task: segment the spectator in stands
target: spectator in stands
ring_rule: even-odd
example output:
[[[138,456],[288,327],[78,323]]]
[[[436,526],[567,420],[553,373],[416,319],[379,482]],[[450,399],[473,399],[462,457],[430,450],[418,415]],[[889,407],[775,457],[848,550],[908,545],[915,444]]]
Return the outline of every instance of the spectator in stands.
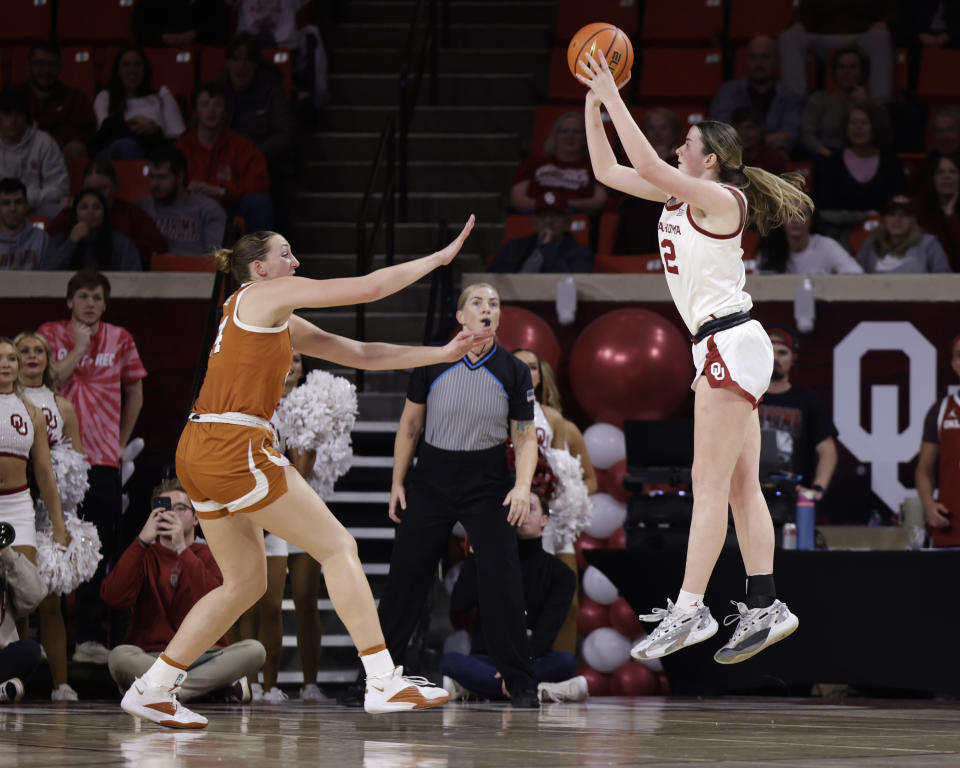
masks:
[[[114,609],[128,609],[133,612],[125,643],[110,651],[107,663],[111,675],[121,691],[126,691],[134,681],[149,669],[172,638],[188,612],[201,597],[222,584],[222,575],[206,543],[194,537],[198,521],[190,500],[177,479],[173,478],[162,483],[152,491],[153,507],[142,529],[103,581],[100,592],[104,601]],[[180,700],[187,700],[222,689],[233,701],[248,702],[251,698],[246,676],[256,676],[265,658],[264,647],[257,640],[246,640],[228,645],[224,636],[193,667],[179,694]]]
[[[837,465],[838,454],[835,439],[838,433],[824,403],[816,393],[791,382],[791,372],[797,361],[798,337],[794,329],[772,326],[767,328],[774,353],[774,368],[770,385],[759,406],[760,427],[776,430],[777,448],[781,461],[780,471],[794,474],[798,481],[797,491],[806,491],[819,501],[829,486]]]
[[[593,253],[589,248],[577,242],[569,230],[568,201],[562,194],[550,191],[539,194],[535,202],[535,213],[533,217],[536,229],[536,234],[511,240],[502,246],[488,266],[490,272],[556,273],[589,273],[593,266]]]
[[[831,90],[820,90],[811,94],[804,107],[802,119],[802,139],[806,151],[815,162],[820,158],[825,158],[844,149],[848,114],[851,107],[866,100],[869,96],[865,87],[870,74],[870,61],[862,50],[856,46],[847,46],[834,52],[830,62],[835,87]]]
[[[39,604],[46,595],[46,589],[35,565],[23,554],[14,550],[8,543],[0,547],[0,703],[16,703],[24,696],[24,681],[28,681],[40,663],[42,655],[41,646],[35,640],[28,638],[20,639],[17,628],[17,620],[28,616]]]
[[[253,141],[225,125],[225,100],[222,84],[211,82],[199,86],[194,95],[194,123],[182,136],[176,147],[186,155],[188,169],[188,191],[206,196],[221,205],[230,216],[243,217],[248,232],[274,229],[275,222],[273,204],[269,196],[270,181],[265,157]]]
[[[240,34],[226,46],[227,62],[225,75],[221,78],[226,102],[226,122],[234,130],[247,136],[254,141],[266,157],[274,200],[278,213],[285,215],[292,206],[292,196],[297,175],[294,135],[295,129],[294,114],[284,91],[282,73],[275,67],[260,58],[260,44],[252,34]],[[279,225],[282,229],[285,224],[282,220]]]
[[[550,518],[546,502],[535,492],[531,492],[529,515],[517,528],[518,544],[530,655],[541,701],[578,701],[587,698],[586,680],[576,677],[576,660],[571,652],[553,650],[554,642],[565,619],[576,589],[576,577],[573,571],[556,557],[544,551],[541,540],[542,533]],[[443,655],[440,667],[444,676],[443,685],[455,700],[474,694],[490,699],[507,700],[506,689],[492,657],[486,653],[486,644],[479,616],[479,589],[475,554],[471,555],[463,563],[451,596],[451,612],[459,624],[473,625],[471,654],[448,652]]]
[[[924,175],[931,174],[941,156],[946,155],[954,156],[960,154],[960,108],[950,105],[939,108],[933,115],[931,122],[931,140],[924,163]]]
[[[926,233],[917,223],[911,199],[904,195],[896,195],[889,200],[884,210],[884,215],[877,227],[864,243],[856,259],[867,273],[949,273],[951,269],[945,252],[936,237]]]
[[[226,222],[226,216],[222,207],[205,195],[189,191],[186,185],[187,163],[183,153],[174,147],[159,147],[150,154],[149,163],[150,196],[139,201],[138,205],[153,218],[162,236],[167,240],[169,251],[181,255],[201,256],[210,254],[222,244]]]
[[[133,34],[138,45],[142,47],[186,47],[199,44],[221,46],[225,43],[231,15],[223,0],[136,0],[133,10]]]
[[[958,194],[960,194],[960,155],[941,155],[927,179],[924,206],[918,217],[919,223],[925,230],[938,238],[952,264],[954,271],[960,271],[960,206],[958,206]]]
[[[783,151],[765,141],[761,127],[757,122],[752,109],[745,105],[734,110],[730,117],[730,123],[736,129],[741,141],[742,151],[742,161],[744,165],[759,167],[776,175],[784,173],[788,170],[787,164],[788,160]]]
[[[909,90],[915,90],[920,63],[924,49],[931,48],[955,48],[960,46],[960,4],[938,0],[910,0],[910,2],[902,2],[900,12],[901,34],[901,43],[908,49],[909,77]]]
[[[55,249],[49,268],[77,271],[83,269],[92,269],[104,271],[141,271],[141,262],[137,249],[130,239],[112,227],[108,205],[100,191],[85,188],[78,193],[73,202],[69,234],[61,234],[55,240]]]
[[[791,217],[783,227],[772,231],[761,248],[762,270],[810,275],[821,274],[862,274],[863,270],[856,260],[833,238],[811,233],[817,224],[817,212],[807,209],[805,218]]]
[[[843,151],[834,154],[824,162],[816,177],[817,194],[816,199],[821,210],[880,211],[891,196],[905,192],[906,180],[902,165],[896,155],[888,150],[889,140],[881,114],[883,109],[873,101],[857,103],[848,113],[846,132],[846,146]]]
[[[607,189],[595,181],[587,151],[583,112],[568,112],[557,118],[544,144],[543,154],[531,154],[524,159],[515,173],[510,193],[510,205],[518,211],[525,212],[533,210],[538,196],[548,191],[562,195],[573,212],[594,212],[602,209],[607,200]]]
[[[34,43],[29,49],[27,66],[28,80],[17,88],[25,96],[29,111],[40,130],[47,132],[56,140],[66,160],[86,160],[88,156],[87,144],[92,138],[96,130],[96,120],[89,97],[80,90],[64,85],[59,79],[62,67],[60,48],[52,41],[43,40]]]
[[[51,246],[49,237],[44,230],[34,226],[27,218],[27,192],[24,183],[16,178],[5,178],[0,181],[0,270],[12,269],[23,270],[48,268]]]
[[[960,459],[960,394],[955,392],[933,403],[925,418],[922,439],[915,474],[915,486],[924,508],[927,523],[932,530],[932,546],[960,546]],[[956,333],[951,342],[951,369],[960,378],[960,333]],[[934,497],[935,488],[939,494]]]
[[[710,119],[732,123],[734,111],[746,106],[763,133],[763,140],[767,145],[788,153],[799,138],[801,113],[803,98],[777,81],[777,44],[772,38],[762,35],[752,39],[747,48],[747,77],[723,83],[716,93],[710,109]]]
[[[159,232],[152,218],[133,203],[116,197],[117,177],[116,171],[106,152],[101,152],[92,159],[84,169],[81,184],[82,188],[96,190],[101,194],[106,202],[111,225],[115,232],[121,233],[131,240],[138,251],[143,269],[149,268],[151,254],[167,252],[166,240]],[[64,208],[48,226],[47,231],[52,238],[72,231],[72,201],[71,206]]]
[[[870,96],[885,103],[891,100],[893,65],[891,35],[896,13],[895,0],[800,0],[794,12],[791,26],[779,37],[780,63],[783,83],[797,94],[805,96],[808,90],[806,71],[809,51],[813,51],[820,63],[824,64],[831,50],[845,46],[857,45],[865,51],[870,61]]]
[[[255,36],[263,47],[280,47],[294,52],[294,64],[298,79],[317,108],[326,101],[327,85],[327,60],[324,46],[318,29],[313,24],[297,28],[297,12],[309,4],[310,0],[281,0],[265,4],[259,0],[226,0],[238,12],[236,33],[247,33]]]
[[[121,49],[115,57],[106,89],[99,92],[94,101],[94,109],[98,123],[98,131],[94,140],[95,150],[108,149],[111,159],[140,159],[146,157],[153,148],[177,139],[184,130],[183,118],[174,96],[165,85],[154,91],[152,84],[152,70],[148,59],[140,48],[129,44]]]
[[[73,403],[79,418],[83,451],[91,466],[88,476],[89,489],[78,509],[78,515],[96,524],[101,541],[102,559],[95,575],[76,590],[76,647],[73,660],[105,664],[108,659],[103,625],[104,606],[99,596],[100,585],[116,554],[118,528],[121,515],[121,482],[119,466],[143,404],[142,379],[147,375],[131,334],[121,327],[101,321],[110,297],[110,283],[102,273],[83,269],[70,278],[66,293],[70,319],[44,323],[36,331],[51,343],[54,375],[61,384],[61,394]]]
[[[52,219],[61,208],[61,201],[69,194],[69,178],[63,155],[55,139],[37,127],[30,119],[26,96],[22,92],[11,89],[0,95],[0,178],[19,178],[27,188],[28,215]]]

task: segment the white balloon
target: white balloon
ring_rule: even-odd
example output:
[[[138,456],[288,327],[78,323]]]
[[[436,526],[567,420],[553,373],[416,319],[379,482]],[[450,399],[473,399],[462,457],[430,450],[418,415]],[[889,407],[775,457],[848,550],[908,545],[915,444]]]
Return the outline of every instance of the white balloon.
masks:
[[[619,461],[626,458],[625,437],[622,430],[614,425],[598,422],[587,428],[583,434],[584,440],[589,457],[594,467],[601,469],[608,469]]]
[[[625,663],[630,659],[630,641],[614,629],[607,627],[602,627],[591,632],[583,642],[582,651],[583,657],[587,664],[599,672],[609,674]]]
[[[583,588],[584,592],[589,598],[602,605],[609,605],[613,603],[619,595],[617,588],[604,573],[594,566],[588,566],[583,575]]]
[[[466,655],[470,654],[472,645],[469,633],[466,630],[463,629],[452,632],[445,640],[443,646],[443,653],[460,653]]]
[[[587,534],[598,539],[605,539],[612,535],[616,529],[623,526],[627,515],[626,505],[608,494],[604,493],[596,493],[589,497],[593,508],[593,512],[590,522],[584,529]]]

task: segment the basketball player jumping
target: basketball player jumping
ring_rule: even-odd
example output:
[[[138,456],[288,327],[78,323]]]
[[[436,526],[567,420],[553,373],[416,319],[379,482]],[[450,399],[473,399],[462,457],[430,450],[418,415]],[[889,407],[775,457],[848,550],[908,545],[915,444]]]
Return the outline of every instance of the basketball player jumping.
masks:
[[[719,628],[702,598],[727,534],[727,503],[732,507],[737,536],[747,575],[746,598],[732,618],[739,621],[729,641],[715,653],[715,661],[726,664],[741,662],[795,631],[799,620],[776,596],[773,574],[774,529],[759,481],[760,428],[756,406],[769,385],[773,364],[772,346],[761,324],[750,319],[751,297],[743,290],[745,278],[740,243],[744,227],[751,223],[762,235],[813,203],[802,191],[802,178],[793,173],[778,177],[754,167],[744,167],[738,133],[728,124],[708,120],[691,127],[677,151],[678,168],[660,159],[627,110],[604,58],[581,57],[577,78],[590,88],[585,105],[588,145],[595,176],[601,183],[639,197],[665,203],[657,233],[667,283],[679,313],[693,337],[695,420],[692,476],[694,501],[683,584],[677,599],[641,618],[660,624],[631,650],[635,659],[658,658],[713,636]],[[633,168],[618,165],[601,123],[600,104],[606,107]]]
[[[208,719],[183,707],[174,696],[190,665],[222,636],[237,618],[264,593],[267,581],[264,529],[302,548],[322,564],[330,599],[361,655],[367,677],[364,708],[372,714],[435,707],[447,701],[448,693],[420,678],[405,677],[386,649],[373,598],[358,556],[356,542],[286,458],[276,451],[270,419],[280,398],[293,350],[346,366],[368,369],[408,368],[458,360],[473,347],[492,338],[492,330],[463,332],[441,349],[358,342],[325,332],[292,313],[299,308],[320,308],[375,301],[404,288],[455,257],[475,223],[472,215],[456,239],[437,253],[358,277],[318,281],[293,276],[298,263],[285,237],[268,231],[243,236],[233,248],[216,252],[219,269],[232,272],[241,286],[226,302],[203,386],[181,437],[176,456],[177,473],[198,514],[205,537],[223,575],[223,585],[209,592],[193,606],[164,652],[143,676],[134,681],[120,704],[130,714],[173,728],[203,728]]]

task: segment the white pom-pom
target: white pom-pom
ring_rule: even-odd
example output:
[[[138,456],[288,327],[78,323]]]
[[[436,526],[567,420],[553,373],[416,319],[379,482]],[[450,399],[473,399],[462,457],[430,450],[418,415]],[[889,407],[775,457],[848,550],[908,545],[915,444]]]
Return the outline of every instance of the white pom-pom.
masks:
[[[63,547],[56,543],[48,530],[37,530],[37,568],[50,593],[63,595],[74,591],[78,586],[92,577],[102,557],[100,550],[101,543],[95,525],[70,514],[65,514],[65,525],[71,539],[67,547]]]
[[[89,487],[88,476],[90,465],[82,454],[67,445],[56,445],[51,448],[51,461],[56,479],[57,487],[63,506],[73,508],[79,505]]]
[[[583,478],[583,470],[579,458],[574,456],[564,449],[551,449],[546,449],[547,459],[558,479],[557,488],[553,498],[549,500],[550,510],[550,524],[557,551],[563,551],[567,544],[574,541],[590,522],[593,510]]]

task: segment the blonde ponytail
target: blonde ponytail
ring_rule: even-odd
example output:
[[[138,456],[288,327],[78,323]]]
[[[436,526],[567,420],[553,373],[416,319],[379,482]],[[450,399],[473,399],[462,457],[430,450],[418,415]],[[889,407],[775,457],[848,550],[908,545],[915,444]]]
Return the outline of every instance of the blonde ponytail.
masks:
[[[747,183],[740,187],[747,198],[749,209],[748,221],[758,232],[761,236],[767,235],[771,230],[782,226],[792,217],[804,218],[814,210],[814,202],[804,191],[807,182],[801,174],[793,172],[784,173],[779,176],[770,173],[758,167],[747,166],[743,169],[742,174]]]
[[[214,259],[218,270],[229,274],[232,268],[232,262],[233,250],[229,248],[219,248],[214,253]]]

